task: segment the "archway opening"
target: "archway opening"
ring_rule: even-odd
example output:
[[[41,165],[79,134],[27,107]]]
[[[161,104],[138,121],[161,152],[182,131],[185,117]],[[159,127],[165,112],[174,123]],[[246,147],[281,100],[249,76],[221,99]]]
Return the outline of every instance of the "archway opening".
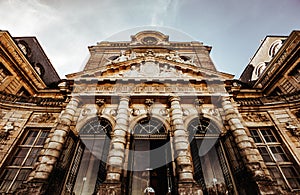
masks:
[[[191,153],[193,161],[194,169],[194,178],[197,183],[202,186],[203,194],[233,194],[234,192],[233,185],[230,172],[222,143],[219,138],[220,132],[219,127],[207,118],[200,119],[196,118],[189,123],[188,128],[190,139],[190,145]]]
[[[128,177],[127,182],[128,186],[128,190],[127,194],[165,194],[175,192],[172,162],[171,147],[167,130],[164,124],[159,120],[155,118],[151,118],[150,120],[146,119],[139,121],[134,127],[132,131],[130,149],[128,163]]]
[[[109,150],[110,142],[110,137],[112,129],[112,125],[108,120],[101,118],[95,118],[84,125],[79,132],[80,137],[82,141],[85,145],[85,149],[80,163],[80,167],[78,172],[74,189],[75,194],[96,194],[99,189],[100,185],[105,181],[106,175],[106,163]]]

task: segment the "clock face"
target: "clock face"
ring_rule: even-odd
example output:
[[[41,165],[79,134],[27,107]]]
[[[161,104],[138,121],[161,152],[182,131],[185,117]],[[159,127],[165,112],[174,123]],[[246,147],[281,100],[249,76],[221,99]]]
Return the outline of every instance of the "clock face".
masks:
[[[146,37],[142,39],[142,42],[147,45],[152,45],[157,44],[158,40],[154,37],[148,36],[150,37]]]

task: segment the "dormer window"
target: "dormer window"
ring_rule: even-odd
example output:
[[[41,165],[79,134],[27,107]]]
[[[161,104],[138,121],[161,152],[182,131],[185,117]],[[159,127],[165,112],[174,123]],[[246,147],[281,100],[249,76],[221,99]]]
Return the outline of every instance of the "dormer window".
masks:
[[[266,63],[264,62],[259,63],[256,67],[255,72],[255,73],[258,78],[261,74],[262,74],[266,67]]]
[[[282,45],[282,40],[277,40],[273,43],[272,44],[269,50],[269,55],[272,59],[274,57]]]
[[[45,71],[43,67],[40,63],[36,63],[34,66],[34,68],[39,75],[39,76],[43,76]]]
[[[28,56],[30,54],[30,50],[26,42],[24,41],[19,41],[18,44],[18,46],[25,56]]]

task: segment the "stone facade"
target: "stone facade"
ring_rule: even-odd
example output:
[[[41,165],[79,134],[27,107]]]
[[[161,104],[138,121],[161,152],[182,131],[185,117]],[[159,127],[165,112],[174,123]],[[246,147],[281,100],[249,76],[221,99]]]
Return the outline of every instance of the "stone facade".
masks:
[[[67,79],[56,81],[42,76],[36,62],[45,62],[47,70],[55,71],[42,51],[23,47],[28,38],[12,38],[8,32],[1,31],[0,75],[2,80],[0,98],[0,194],[9,194],[181,194],[296,194],[300,192],[300,155],[299,82],[299,65],[300,31],[293,31],[289,37],[272,37],[265,40],[239,80],[233,79],[233,75],[217,71],[209,56],[211,48],[199,42],[171,42],[168,36],[156,31],[143,31],[131,36],[131,41],[117,42],[101,42],[89,48],[91,55],[83,71],[67,75]],[[270,61],[258,74],[259,61]],[[255,69],[249,68],[250,64],[255,62]],[[271,51],[269,56],[264,55],[269,48]],[[32,48],[42,48],[38,45]]]

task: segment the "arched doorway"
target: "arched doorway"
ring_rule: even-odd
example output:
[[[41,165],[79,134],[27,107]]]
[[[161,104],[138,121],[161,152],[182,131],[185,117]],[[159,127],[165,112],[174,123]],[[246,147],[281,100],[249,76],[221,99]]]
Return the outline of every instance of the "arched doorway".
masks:
[[[134,126],[132,130],[128,163],[128,177],[127,181],[128,189],[127,194],[164,194],[171,193],[175,191],[172,163],[171,147],[167,130],[164,124],[159,120],[155,118],[147,119],[148,118],[141,120]]]
[[[199,119],[195,118],[188,124],[188,128],[190,140],[190,145],[194,168],[194,178],[197,183],[202,186],[204,194],[216,194],[220,195],[224,194],[234,194],[234,189],[232,179],[229,168],[227,159],[224,153],[224,149],[222,143],[219,138],[220,134],[220,130],[216,124],[210,120],[206,118]]]
[[[111,123],[107,120],[103,118],[94,118],[88,122],[83,126],[79,132],[80,137],[82,141],[85,145],[85,148],[78,172],[74,189],[75,194],[85,195],[86,194],[96,194],[99,188],[101,183],[103,183],[106,177],[106,162],[110,144],[110,136],[112,131],[112,127]]]

